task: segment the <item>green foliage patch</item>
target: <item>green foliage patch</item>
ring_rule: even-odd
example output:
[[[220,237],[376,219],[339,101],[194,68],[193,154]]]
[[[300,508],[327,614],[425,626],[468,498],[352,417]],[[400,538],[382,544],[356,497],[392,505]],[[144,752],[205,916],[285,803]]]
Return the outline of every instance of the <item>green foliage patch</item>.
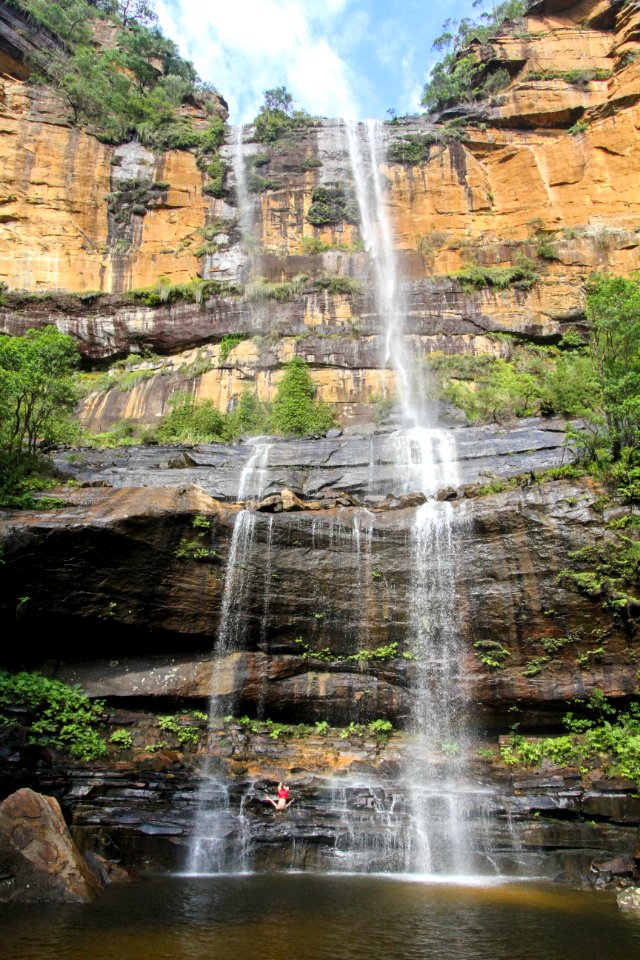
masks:
[[[572,417],[583,417],[597,405],[601,393],[597,375],[590,353],[586,348],[540,347],[522,344],[515,341],[505,341],[508,345],[507,358],[491,355],[434,355],[429,358],[429,365],[435,374],[444,397],[463,410],[470,420],[483,422],[504,420],[541,414],[562,414]]]
[[[314,287],[327,291],[332,294],[341,294],[352,295],[358,293],[362,287],[357,280],[347,275],[337,274],[327,274],[316,279],[313,283]]]
[[[464,290],[473,291],[487,288],[501,290],[512,288],[528,290],[536,283],[539,278],[533,262],[522,257],[519,262],[511,266],[485,266],[477,265],[464,268],[448,275],[449,279],[457,281]]]
[[[322,434],[335,425],[335,418],[328,405],[316,398],[317,389],[311,377],[308,365],[301,357],[295,357],[284,366],[284,374],[278,385],[277,393],[273,403],[271,417],[272,430],[278,434],[304,436],[314,434]]]
[[[306,125],[313,120],[305,111],[295,108],[292,95],[284,87],[272,88],[264,92],[264,101],[254,121],[254,132],[255,140],[264,143],[273,143],[282,139],[297,127]]]
[[[167,277],[160,277],[155,285],[145,288],[140,288],[129,291],[127,295],[130,299],[150,307],[158,307],[179,302],[193,303],[201,305],[208,299],[218,296],[233,295],[241,292],[240,288],[214,280],[204,280],[198,279],[182,283],[171,284]]]
[[[565,733],[559,736],[533,739],[525,737],[518,732],[518,724],[513,725],[510,742],[501,748],[501,758],[507,765],[538,765],[545,761],[555,764],[568,764],[578,766],[584,773],[599,765],[608,775],[616,775],[640,781],[640,703],[636,700],[625,710],[617,710],[606,699],[600,690],[596,690],[588,701],[576,700],[573,706],[580,709],[582,715],[578,716],[573,710],[564,716]]]
[[[392,142],[387,149],[387,160],[392,163],[397,163],[411,165],[419,165],[429,161],[432,146],[440,141],[441,137],[435,133],[410,134]]]
[[[334,225],[344,222],[359,224],[359,212],[357,202],[340,184],[332,186],[318,186],[312,191],[311,204],[306,215],[306,220],[314,226]]]
[[[259,735],[268,735],[270,739],[277,740],[282,737],[299,739],[316,736],[337,737],[341,739],[374,737],[379,746],[383,746],[393,732],[393,724],[389,721],[381,718],[365,723],[351,722],[348,726],[342,727],[331,726],[327,720],[318,721],[314,724],[288,724],[275,722],[269,719],[263,721],[244,716],[237,719],[231,716],[226,716],[223,721],[227,727],[239,726],[243,732]]]
[[[104,701],[92,701],[77,687],[71,687],[57,680],[51,680],[37,673],[21,672],[14,674],[0,670],[0,725],[9,725],[16,722],[25,723],[29,726],[28,743],[47,746],[70,753],[72,757],[85,761],[98,759],[106,754],[106,743],[99,731],[103,723]],[[24,714],[25,709],[27,713],[26,722]]]
[[[473,42],[485,43],[494,35],[504,20],[522,17],[527,9],[527,0],[506,0],[496,3],[492,1],[489,11],[484,11],[476,18],[466,17],[459,21],[447,20],[444,25],[444,32],[435,40],[433,47],[439,52],[449,50],[432,68],[429,79],[423,90],[422,104],[432,111],[459,104],[485,100],[494,96],[507,86],[511,77],[505,68],[493,68],[469,49]],[[477,0],[473,7],[486,6],[488,0]]]
[[[104,142],[120,143],[137,136],[144,144],[156,150],[201,148],[207,150],[216,132],[195,129],[189,118],[180,115],[180,106],[198,99],[213,115],[218,108],[215,92],[199,82],[192,64],[180,57],[176,44],[161,33],[151,4],[79,0],[13,0],[16,6],[26,10],[60,40],[60,52],[38,60],[36,65],[42,79],[56,87],[67,100],[75,122],[86,127]],[[94,44],[93,24],[100,19],[108,19],[118,26],[115,45],[102,48]],[[215,131],[217,118],[211,122]]]

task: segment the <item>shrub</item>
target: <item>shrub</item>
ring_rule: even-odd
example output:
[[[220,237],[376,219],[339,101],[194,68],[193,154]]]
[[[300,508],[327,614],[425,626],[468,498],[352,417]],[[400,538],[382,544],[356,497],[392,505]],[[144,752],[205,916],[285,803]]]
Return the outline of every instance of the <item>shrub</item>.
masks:
[[[245,294],[248,300],[262,300],[271,299],[283,302],[291,299],[296,295],[302,292],[305,283],[308,278],[304,275],[299,275],[290,281],[274,282],[270,282],[260,276],[245,286]]]
[[[292,95],[283,86],[264,91],[264,102],[254,120],[255,139],[260,142],[269,143],[275,142],[283,137],[297,126],[308,122],[310,119],[306,111],[294,109],[294,103]]]
[[[306,220],[314,226],[321,226],[340,223],[344,221],[357,224],[359,220],[359,214],[357,205],[352,197],[348,196],[343,187],[337,185],[332,187],[326,186],[318,186],[312,191],[311,204],[306,215]]]
[[[330,275],[325,275],[315,280],[313,285],[317,288],[326,290],[330,293],[335,294],[346,294],[351,295],[360,292],[360,286],[359,282],[349,276],[345,275],[332,274]]]
[[[463,102],[471,102],[492,97],[510,82],[510,76],[504,68],[492,69],[468,49],[472,42],[487,42],[504,20],[522,17],[527,7],[527,0],[504,0],[493,4],[491,12],[484,12],[477,18],[466,17],[459,21],[448,21],[445,27],[458,25],[455,34],[447,29],[434,43],[434,48],[439,51],[450,50],[432,68],[429,80],[423,90],[422,104],[430,110],[436,110]],[[481,2],[473,6],[485,5]]]
[[[37,673],[23,672],[12,674],[0,671],[0,710],[4,711],[0,716],[0,723],[7,725],[12,723],[11,712],[16,709],[27,709],[29,716],[29,743],[50,746],[60,750],[68,750],[72,757],[86,761],[96,759],[106,754],[106,744],[98,729],[102,721],[104,701],[91,701],[78,687],[71,687],[59,681],[51,680]],[[26,722],[21,714],[20,723]]]
[[[110,743],[122,749],[128,749],[132,747],[133,743],[131,733],[124,729],[120,728],[112,732],[109,738],[109,743]]]
[[[316,399],[316,387],[311,377],[308,366],[302,358],[296,356],[284,366],[284,375],[278,386],[278,390],[273,403],[271,422],[274,431],[283,434],[292,434],[301,436],[318,433],[324,433],[335,424],[335,419],[328,406]]]
[[[475,265],[448,275],[449,279],[457,281],[463,289],[471,291],[485,288],[506,289],[513,287],[519,289],[528,290],[536,283],[539,278],[532,262],[523,258],[513,266],[494,267]]]
[[[437,134],[428,133],[416,135],[407,135],[403,139],[394,141],[389,146],[387,152],[387,160],[392,163],[398,163],[412,165],[418,165],[428,162],[432,145],[440,140]]]
[[[225,423],[223,415],[216,409],[211,400],[207,399],[199,401],[190,393],[175,393],[170,402],[170,411],[164,418],[157,432],[157,437],[160,442],[170,442],[205,443],[223,439],[225,434]]]

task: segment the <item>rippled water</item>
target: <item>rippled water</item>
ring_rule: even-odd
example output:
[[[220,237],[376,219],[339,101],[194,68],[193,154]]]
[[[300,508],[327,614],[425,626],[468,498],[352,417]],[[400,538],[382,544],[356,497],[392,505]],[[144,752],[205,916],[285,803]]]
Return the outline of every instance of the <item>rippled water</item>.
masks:
[[[5,960],[166,960],[339,960],[410,960],[435,957],[451,960],[579,960],[602,956],[610,960],[627,960],[640,954],[640,921],[619,913],[612,895],[577,892],[549,885],[519,884],[484,886],[421,883],[399,878],[290,875],[223,876],[204,879],[171,878],[109,888],[101,901],[89,906],[0,908],[0,956]]]

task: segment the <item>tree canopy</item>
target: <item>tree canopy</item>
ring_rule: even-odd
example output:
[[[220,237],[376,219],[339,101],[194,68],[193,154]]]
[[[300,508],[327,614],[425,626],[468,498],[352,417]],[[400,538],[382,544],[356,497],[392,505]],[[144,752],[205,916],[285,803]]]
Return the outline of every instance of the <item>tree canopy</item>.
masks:
[[[190,119],[177,113],[179,106],[196,96],[213,115],[219,104],[210,87],[200,83],[192,64],[181,57],[176,44],[162,34],[158,26],[153,4],[145,0],[10,0],[14,6],[24,10],[60,39],[60,53],[36,64],[40,78],[55,86],[68,103],[75,122],[86,127],[100,139],[112,143],[120,143],[136,135],[146,145],[156,149],[198,147],[204,134],[192,127]],[[95,42],[97,21],[107,19],[116,25],[115,44],[102,45]]]
[[[73,375],[78,356],[73,339],[50,325],[41,330],[28,330],[24,336],[0,337],[0,445],[4,454],[16,462],[22,453],[35,454],[39,442],[56,440],[68,422],[77,398]]]
[[[606,421],[607,441],[613,460],[617,460],[625,449],[635,457],[640,449],[640,282],[634,279],[607,276],[597,278],[591,283],[587,299],[587,317],[590,324],[590,345],[602,391],[604,416]]]
[[[466,17],[459,21],[448,19],[443,25],[443,33],[434,41],[433,48],[439,52],[448,51],[431,70],[430,77],[424,88],[421,103],[430,110],[437,110],[463,102],[470,102],[490,97],[508,84],[510,77],[508,71],[503,68],[487,73],[486,68],[472,52],[465,53],[473,41],[486,42],[504,21],[522,16],[527,8],[526,0],[504,0],[498,3],[491,3],[490,11],[484,11],[477,17]],[[488,0],[474,0],[474,8],[485,6]]]

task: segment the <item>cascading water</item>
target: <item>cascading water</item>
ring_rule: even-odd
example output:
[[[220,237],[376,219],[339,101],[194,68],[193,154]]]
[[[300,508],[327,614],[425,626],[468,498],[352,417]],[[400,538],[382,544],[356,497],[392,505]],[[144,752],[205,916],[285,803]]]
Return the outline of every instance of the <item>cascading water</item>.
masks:
[[[250,235],[253,225],[253,218],[243,153],[243,142],[244,126],[240,124],[234,128],[234,134],[232,144],[232,169],[234,174],[236,199],[238,214],[238,221],[241,237],[244,241]]]
[[[218,717],[233,710],[233,653],[240,649],[244,634],[244,615],[251,584],[252,556],[255,544],[256,514],[245,507],[236,516],[225,573],[225,583],[219,625],[213,651],[211,690],[208,714],[210,728]],[[199,781],[195,822],[188,852],[187,872],[194,875],[219,873],[230,866],[238,873],[247,869],[248,828],[242,805],[238,815],[231,814],[227,781],[214,770],[211,757],[211,743],[208,743]],[[253,451],[239,477],[238,500],[242,502],[259,497],[265,481],[270,445],[257,438]]]
[[[419,387],[427,376],[413,377],[403,338],[404,307],[401,283],[380,169],[383,158],[382,124],[371,122],[345,125],[361,220],[362,235],[373,262],[377,307],[384,326],[385,359],[395,371],[397,395],[405,427],[394,436],[398,475],[403,477],[400,493],[418,491],[430,498],[417,511],[410,539],[411,568],[408,645],[415,660],[410,732],[411,744],[407,752],[406,773],[411,810],[410,836],[405,846],[405,868],[423,874],[464,874],[474,870],[469,822],[479,807],[463,780],[464,708],[458,674],[461,657],[455,615],[456,598],[457,528],[461,525],[451,504],[434,499],[437,490],[459,485],[454,435],[435,426],[435,417],[425,400],[429,392]]]

